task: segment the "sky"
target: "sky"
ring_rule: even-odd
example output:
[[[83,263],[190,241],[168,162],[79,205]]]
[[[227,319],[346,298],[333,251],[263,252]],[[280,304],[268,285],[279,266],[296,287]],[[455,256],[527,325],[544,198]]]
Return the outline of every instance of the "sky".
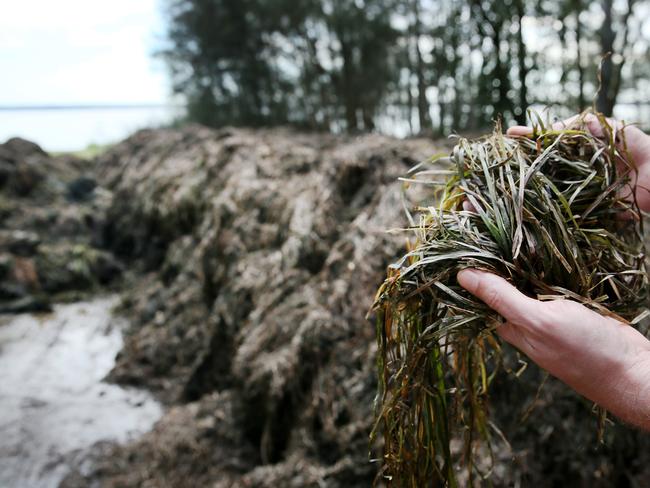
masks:
[[[170,102],[170,88],[165,65],[152,54],[161,46],[165,28],[162,16],[162,0],[114,0],[110,1],[68,0],[2,0],[0,19],[0,106],[111,104],[164,104]],[[50,151],[79,150],[92,143],[103,144],[117,141],[138,128],[164,123],[173,117],[171,109],[151,109],[73,112],[67,111],[39,112],[14,112],[0,111],[0,143],[10,137],[19,136],[35,141]]]
[[[165,69],[161,61],[152,59],[152,54],[160,44],[164,29],[161,12],[160,0],[114,0],[110,1],[66,0],[4,0],[0,17],[0,105],[38,104],[123,103],[164,103],[169,92]]]

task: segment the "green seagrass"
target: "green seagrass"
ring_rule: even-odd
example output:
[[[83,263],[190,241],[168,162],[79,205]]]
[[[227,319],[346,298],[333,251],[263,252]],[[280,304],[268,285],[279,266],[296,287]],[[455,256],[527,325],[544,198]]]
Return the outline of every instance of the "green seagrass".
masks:
[[[458,486],[456,467],[464,463],[469,481],[488,474],[479,468],[477,446],[490,454],[490,438],[500,430],[490,421],[487,405],[490,384],[499,369],[501,344],[494,330],[501,318],[461,288],[455,279],[459,270],[469,267],[488,270],[504,277],[529,296],[544,300],[570,299],[634,325],[646,302],[647,286],[641,216],[636,202],[628,198],[632,171],[621,131],[606,130],[604,140],[593,137],[580,118],[563,130],[552,130],[540,120],[530,137],[508,137],[498,128],[491,135],[475,140],[460,139],[450,155],[430,160],[431,169],[419,164],[407,180],[430,184],[432,205],[407,212],[411,225],[405,230],[414,237],[407,253],[389,269],[387,278],[378,291],[374,307],[377,322],[379,388],[372,441],[383,434],[383,457],[378,479],[396,486]],[[450,448],[451,439],[462,439],[461,454]]]

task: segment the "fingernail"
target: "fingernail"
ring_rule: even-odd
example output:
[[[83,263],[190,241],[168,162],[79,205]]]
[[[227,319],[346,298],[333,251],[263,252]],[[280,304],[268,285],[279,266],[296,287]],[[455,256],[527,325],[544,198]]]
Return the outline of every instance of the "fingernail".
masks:
[[[472,292],[478,288],[479,275],[477,271],[473,269],[464,269],[459,272],[457,276],[458,281],[462,287],[471,292]]]

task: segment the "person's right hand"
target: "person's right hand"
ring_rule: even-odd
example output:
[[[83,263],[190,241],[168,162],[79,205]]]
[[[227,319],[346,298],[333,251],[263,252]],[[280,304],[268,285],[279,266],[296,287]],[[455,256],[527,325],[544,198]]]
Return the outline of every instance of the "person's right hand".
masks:
[[[538,301],[523,294],[503,278],[483,271],[465,269],[458,274],[458,281],[461,286],[481,300],[505,319],[505,323],[495,329],[497,334],[520,350],[540,366],[587,398],[595,402],[623,420],[650,432],[650,342],[639,331],[612,318],[605,317],[572,300]]]
[[[618,132],[616,140],[622,145],[623,138],[620,132],[623,132],[628,153],[636,170],[632,178],[632,182],[635,188],[637,203],[642,211],[650,211],[650,137],[634,125],[625,125],[615,119],[607,118],[606,121],[610,128],[615,128]],[[605,131],[598,117],[593,114],[586,114],[583,119],[587,127],[594,136],[600,138],[605,137]],[[506,131],[509,136],[525,136],[531,134],[534,129],[524,126],[513,126]],[[557,130],[571,126],[581,115],[576,115],[561,122],[554,123],[552,127]]]

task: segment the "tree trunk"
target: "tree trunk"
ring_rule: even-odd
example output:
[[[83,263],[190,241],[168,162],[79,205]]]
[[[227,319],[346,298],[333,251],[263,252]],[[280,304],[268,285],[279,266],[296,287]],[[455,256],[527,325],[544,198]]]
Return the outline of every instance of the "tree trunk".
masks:
[[[371,108],[367,107],[363,107],[362,113],[363,117],[364,131],[373,131],[375,128],[374,116],[374,112]]]
[[[601,5],[603,10],[604,16],[600,31],[601,54],[602,58],[599,78],[600,84],[596,102],[596,109],[607,116],[611,116],[613,111],[614,100],[612,92],[613,70],[614,70],[612,56],[614,45],[615,35],[612,24],[613,20],[612,12],[613,6],[613,0],[603,0]]]
[[[342,71],[342,96],[345,106],[346,128],[350,133],[359,131],[359,125],[357,115],[357,105],[356,103],[357,97],[353,90],[353,62],[352,49],[348,43],[343,38],[343,36],[338,36],[341,46],[341,53],[343,62]]]
[[[518,70],[520,86],[519,95],[519,102],[518,111],[515,115],[518,124],[522,125],[526,125],[526,112],[528,107],[527,96],[527,79],[528,69],[526,66],[526,47],[523,38],[522,30],[524,14],[525,13],[523,0],[516,0],[516,6],[518,21],[517,43],[518,55]]]
[[[498,99],[493,101],[493,105],[495,109],[495,117],[504,116],[507,109],[509,109],[511,105],[508,95],[508,70],[501,57],[501,23],[498,23],[494,28],[492,39],[495,51],[494,56],[495,65],[493,71],[493,78],[499,81],[498,90]]]
[[[413,95],[413,75],[415,71],[412,55],[412,41],[413,35],[410,29],[407,33],[406,47],[405,51],[406,57],[406,68],[408,73],[406,87],[407,102],[408,122],[411,136],[415,134],[413,121],[413,117],[415,106],[415,101]]]
[[[412,81],[411,77],[412,71],[410,65],[410,59],[409,61],[409,73],[407,81],[406,91],[407,97],[407,115],[410,134],[413,135],[414,133],[413,119],[414,103],[414,99],[412,93]]]
[[[576,61],[577,65],[579,81],[579,92],[578,105],[581,112],[586,108],[584,89],[585,79],[585,71],[582,62],[582,27],[580,19],[580,14],[582,11],[582,5],[581,2],[575,13],[576,15],[576,39],[577,49],[576,53],[577,59]]]
[[[463,44],[460,29],[453,29],[450,39],[453,47],[455,48],[451,50],[452,55],[448,62],[448,69],[449,75],[454,81],[453,92],[454,90],[454,99],[452,113],[452,129],[457,131],[462,129],[462,104],[463,100],[461,87],[465,87],[469,85],[463,83],[462,74],[459,70],[459,66],[461,61],[461,56],[458,51],[459,47]],[[460,9],[456,9],[450,17],[451,22],[458,25],[460,21]]]
[[[413,0],[412,3],[414,19],[414,34],[415,42],[416,64],[416,71],[418,90],[418,113],[420,133],[430,129],[432,126],[429,114],[429,104],[426,95],[426,84],[424,76],[424,62],[419,43],[421,35],[421,27],[419,5],[419,0]]]
[[[617,64],[613,66],[613,77],[610,94],[611,98],[612,108],[616,105],[617,98],[621,87],[622,77],[622,70],[626,60],[624,53],[628,43],[629,25],[629,20],[631,16],[634,3],[634,0],[627,0],[627,10],[622,20],[622,25],[623,31],[621,45],[621,61]]]
[[[462,121],[462,107],[461,90],[459,90],[459,87],[463,86],[462,81],[458,73],[456,71],[454,78],[454,101],[453,105],[452,118],[453,130],[460,130],[462,127],[461,123]]]

